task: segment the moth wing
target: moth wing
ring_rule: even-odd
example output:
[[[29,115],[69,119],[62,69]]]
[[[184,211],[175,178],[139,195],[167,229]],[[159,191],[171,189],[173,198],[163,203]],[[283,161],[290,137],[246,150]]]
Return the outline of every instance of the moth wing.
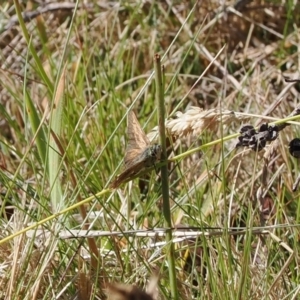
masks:
[[[130,181],[131,180],[139,173],[143,166],[143,161],[139,161],[127,166],[123,172],[117,176],[113,182],[110,185],[111,188],[116,188],[121,184],[126,181]]]
[[[127,169],[131,167],[133,165],[135,165],[140,162],[142,155],[145,149],[137,149],[131,148],[133,149],[128,149],[128,146],[126,152],[124,159],[125,169]]]
[[[141,127],[138,121],[134,112],[130,111],[128,115],[128,124],[127,131],[128,139],[128,143],[129,147],[131,145],[135,148],[145,148],[151,143]]]
[[[149,146],[150,142],[146,135],[142,129],[138,121],[134,112],[130,111],[128,114],[128,125],[127,129],[128,143],[124,160],[125,162],[125,167],[127,168],[131,161],[135,158],[140,154]]]

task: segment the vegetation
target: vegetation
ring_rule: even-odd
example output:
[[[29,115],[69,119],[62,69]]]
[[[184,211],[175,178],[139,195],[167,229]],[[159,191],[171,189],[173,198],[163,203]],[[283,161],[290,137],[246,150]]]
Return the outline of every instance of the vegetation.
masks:
[[[1,205],[0,234],[0,299],[107,299],[176,299],[299,299],[299,227],[300,215],[299,192],[296,180],[300,172],[297,139],[289,149],[289,142],[298,137],[299,96],[300,84],[285,79],[299,79],[299,44],[300,6],[297,1],[284,0],[220,1],[101,1],[53,2],[7,0],[0,3],[0,146]],[[152,143],[166,142],[168,161],[163,159],[141,176],[114,189],[108,187],[121,171],[128,140],[126,119],[129,110],[133,110]],[[164,101],[166,138],[158,133],[158,98]],[[161,56],[162,78],[157,78],[159,62]]]

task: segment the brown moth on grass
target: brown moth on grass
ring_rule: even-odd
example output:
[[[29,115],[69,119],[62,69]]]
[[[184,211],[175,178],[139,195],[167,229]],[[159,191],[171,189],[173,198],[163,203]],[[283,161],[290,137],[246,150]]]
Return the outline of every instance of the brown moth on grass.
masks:
[[[124,161],[125,167],[123,172],[117,176],[115,180],[111,183],[110,188],[117,188],[123,183],[131,180],[138,176],[138,174],[143,172],[149,168],[153,167],[156,161],[160,159],[161,150],[161,146],[157,144],[151,145],[150,141],[142,129],[138,121],[134,112],[130,111],[128,114],[128,128],[127,126],[128,143],[125,155]]]

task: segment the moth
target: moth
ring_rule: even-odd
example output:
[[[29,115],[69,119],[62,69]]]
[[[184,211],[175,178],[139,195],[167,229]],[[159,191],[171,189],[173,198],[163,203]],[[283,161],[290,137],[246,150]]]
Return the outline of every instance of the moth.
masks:
[[[130,111],[128,114],[128,128],[127,126],[128,143],[125,154],[124,161],[125,167],[123,172],[117,176],[115,180],[111,183],[110,188],[117,188],[121,183],[129,181],[133,179],[138,176],[138,174],[154,166],[155,162],[160,159],[161,151],[161,146],[157,144],[151,145],[149,140],[144,132],[141,127],[138,121],[134,112]]]

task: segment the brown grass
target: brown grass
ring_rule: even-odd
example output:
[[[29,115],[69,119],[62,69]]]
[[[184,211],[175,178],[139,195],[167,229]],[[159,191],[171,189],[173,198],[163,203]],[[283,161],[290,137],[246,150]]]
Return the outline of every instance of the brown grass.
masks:
[[[171,210],[174,224],[222,229],[223,236],[192,239],[187,243],[178,243],[178,289],[181,299],[281,299],[285,296],[295,300],[299,293],[298,240],[299,208],[297,191],[293,193],[293,184],[299,173],[298,163],[288,152],[288,142],[297,136],[297,121],[283,129],[276,140],[271,142],[259,153],[245,148],[235,149],[238,131],[246,122],[258,127],[263,122],[285,118],[293,113],[299,105],[299,82],[285,82],[285,76],[299,80],[299,47],[300,5],[291,1],[223,1],[224,6],[220,6],[221,1],[146,1],[90,1],[85,5],[80,2],[70,31],[75,4],[58,1],[42,5],[32,0],[22,6],[27,29],[44,71],[53,86],[49,86],[41,74],[18,23],[13,0],[0,4],[0,68],[1,216],[1,239],[56,212],[52,205],[52,186],[47,176],[47,168],[38,151],[37,136],[29,120],[30,111],[25,107],[26,97],[31,98],[47,138],[52,112],[45,117],[57,94],[65,100],[62,117],[62,131],[55,137],[62,147],[56,150],[61,159],[55,179],[59,183],[63,200],[58,202],[58,210],[97,193],[107,185],[123,156],[125,147],[124,125],[120,121],[132,103],[139,114],[138,118],[148,131],[150,140],[156,139],[157,131],[151,118],[155,107],[153,85],[144,85],[152,72],[154,53],[167,54],[162,62],[166,72],[166,88],[165,97],[167,114],[175,113],[165,121],[168,130]],[[108,233],[99,239],[92,237],[66,240],[59,238],[59,232],[82,228],[108,231],[161,227],[163,222],[157,185],[160,181],[153,171],[152,177],[139,182],[139,186],[132,183],[105,198],[98,198],[77,215],[73,212],[43,225],[46,236],[22,235],[0,245],[0,299],[71,299],[77,295],[84,299],[104,299],[108,288],[113,294],[124,292],[126,300],[133,292],[140,295],[138,299],[168,299],[170,291],[163,247],[155,237],[111,238]],[[159,269],[159,295],[143,291],[152,268]],[[251,228],[276,224],[267,236],[251,235]],[[250,228],[241,238],[226,231],[228,227],[245,227]],[[212,65],[197,85],[193,85],[212,61]],[[226,42],[226,48],[214,62],[214,57]],[[64,65],[64,84],[59,80]],[[185,20],[195,5],[192,16]],[[82,212],[89,211],[87,218]]]

